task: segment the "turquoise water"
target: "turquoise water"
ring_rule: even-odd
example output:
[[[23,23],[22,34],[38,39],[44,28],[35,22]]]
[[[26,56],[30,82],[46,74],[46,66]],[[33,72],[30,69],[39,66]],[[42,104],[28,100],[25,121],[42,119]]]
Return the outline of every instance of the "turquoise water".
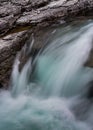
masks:
[[[75,25],[68,25],[63,27],[59,27],[55,29],[51,34],[46,46],[42,49],[33,62],[31,57],[24,66],[21,72],[19,72],[19,66],[20,62],[18,56],[15,61],[11,78],[11,84],[8,91],[1,91],[0,96],[0,130],[92,130],[93,128],[93,106],[90,100],[85,95],[87,89],[86,85],[93,80],[93,69],[88,67],[84,67],[84,64],[88,58],[92,47],[93,35],[93,22],[88,20],[85,24]],[[32,50],[27,50],[30,51]],[[33,67],[34,64],[34,69]]]

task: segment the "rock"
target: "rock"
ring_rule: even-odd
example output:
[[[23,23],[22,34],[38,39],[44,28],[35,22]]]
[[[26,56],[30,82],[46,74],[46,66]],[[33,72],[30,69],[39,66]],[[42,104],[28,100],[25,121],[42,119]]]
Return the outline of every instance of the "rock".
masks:
[[[93,10],[93,1],[91,0],[8,0],[10,1],[5,0],[1,0],[0,3],[0,12],[1,22],[4,21],[2,24],[5,26],[1,28],[0,27],[0,31],[3,35],[4,34],[12,28],[19,26],[35,25],[39,24],[39,25],[43,23],[44,22],[49,23],[49,24],[53,22],[51,21],[58,21],[58,19],[63,20],[69,20],[71,18],[78,16],[86,16],[87,14],[90,15]]]
[[[84,65],[85,66],[87,66],[93,68],[93,49],[92,49],[88,58],[88,59]]]
[[[29,31],[22,31],[22,32],[11,34],[0,39],[0,83],[2,83],[5,87],[7,83],[8,85],[8,83],[10,76],[12,68],[13,63],[17,52],[20,51],[20,50],[23,46],[25,43],[25,42],[28,38],[31,32]]]
[[[0,82],[0,89],[4,88],[3,87],[3,86]]]
[[[8,22],[3,19],[0,19],[0,33],[4,32],[2,31],[6,29],[7,31]]]
[[[11,4],[12,3],[16,5],[20,5],[24,6],[28,4],[29,2],[29,0],[11,0]]]
[[[88,88],[88,94],[87,95],[88,99],[93,99],[93,81],[89,83],[88,86],[89,90]]]
[[[0,6],[0,17],[6,17],[4,16],[14,15],[14,16],[19,14],[20,12],[21,14],[21,10],[20,6],[16,6],[11,4],[12,3],[8,3],[3,6]]]

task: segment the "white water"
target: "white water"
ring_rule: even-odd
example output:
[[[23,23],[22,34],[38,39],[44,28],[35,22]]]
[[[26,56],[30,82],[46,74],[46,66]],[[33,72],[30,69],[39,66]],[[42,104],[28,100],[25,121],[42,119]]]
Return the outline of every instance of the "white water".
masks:
[[[61,28],[57,28],[52,34],[51,32],[51,37],[47,46],[43,50],[36,58],[34,62],[35,67],[33,72],[32,62],[30,58],[21,72],[18,71],[18,67],[20,63],[18,57],[15,61],[14,67],[12,75],[12,85],[8,91],[1,91],[0,96],[0,130],[93,130],[93,105],[91,101],[87,98],[85,93],[87,89],[86,85],[93,79],[93,69],[88,67],[84,67],[83,65],[87,59],[89,55],[90,51],[92,47],[93,35],[93,24],[89,22],[81,27],[77,27],[69,26]],[[32,43],[33,45],[33,40]]]

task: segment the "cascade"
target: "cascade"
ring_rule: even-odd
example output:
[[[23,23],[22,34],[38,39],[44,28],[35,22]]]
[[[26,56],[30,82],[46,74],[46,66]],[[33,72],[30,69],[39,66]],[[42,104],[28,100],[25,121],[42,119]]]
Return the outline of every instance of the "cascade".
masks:
[[[87,93],[89,88],[87,86],[93,79],[93,69],[88,67],[84,65],[88,58],[92,48],[93,40],[93,21],[89,21],[82,25],[74,26],[70,25],[62,27],[58,27],[52,32],[50,37],[46,44],[32,61],[32,57],[29,57],[27,62],[23,67],[21,71],[19,71],[19,66],[20,62],[19,57],[19,53],[17,56],[13,68],[9,90],[1,90],[0,93],[0,130],[93,130],[93,105],[92,100],[88,98]],[[32,41],[30,47],[28,48],[28,52],[32,52],[33,43],[34,45],[35,41],[32,37]]]

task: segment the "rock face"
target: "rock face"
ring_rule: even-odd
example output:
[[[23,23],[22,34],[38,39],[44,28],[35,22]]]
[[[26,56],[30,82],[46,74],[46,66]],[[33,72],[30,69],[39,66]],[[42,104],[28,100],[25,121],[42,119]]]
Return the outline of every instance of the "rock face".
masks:
[[[20,26],[34,25],[41,24],[42,22],[47,24],[54,21],[54,22],[59,20],[58,19],[62,20],[66,20],[69,18],[71,18],[77,16],[84,16],[90,13],[92,13],[93,9],[93,0],[7,0],[1,0],[0,3],[0,34],[4,34],[11,29],[15,27]]]
[[[32,31],[34,26],[36,26],[36,28],[50,25],[50,24],[63,22],[76,17],[80,16],[84,16],[88,15],[88,16],[92,15],[93,9],[93,0],[0,0],[0,83],[5,84],[8,80],[11,72],[11,68],[16,54],[22,47],[25,43],[25,42],[31,34]],[[29,25],[31,28],[31,30],[29,32],[28,27]],[[16,29],[17,28],[16,32],[12,30]]]

